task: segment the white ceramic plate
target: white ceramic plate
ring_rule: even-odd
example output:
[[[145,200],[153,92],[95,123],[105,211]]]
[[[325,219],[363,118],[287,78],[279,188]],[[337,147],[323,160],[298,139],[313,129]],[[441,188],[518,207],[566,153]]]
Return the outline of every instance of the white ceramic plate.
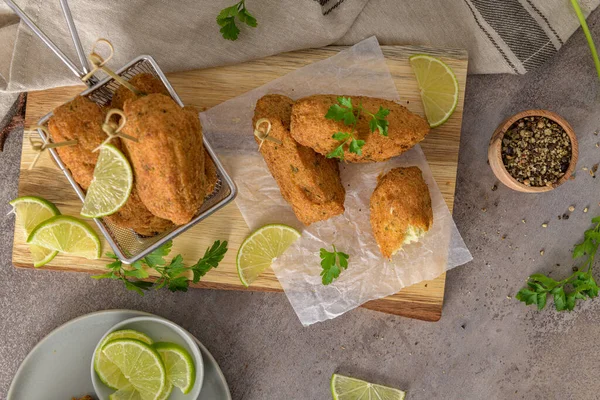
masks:
[[[94,390],[90,374],[90,366],[93,353],[98,342],[111,327],[120,322],[133,317],[152,315],[144,312],[129,310],[108,310],[84,315],[68,322],[53,331],[36,345],[21,364],[11,384],[8,394],[7,400],[21,400],[44,399],[68,400],[74,397],[81,397],[87,394],[94,396]],[[231,400],[231,396],[224,376],[215,360],[207,349],[196,339],[204,360],[204,381],[198,400]]]

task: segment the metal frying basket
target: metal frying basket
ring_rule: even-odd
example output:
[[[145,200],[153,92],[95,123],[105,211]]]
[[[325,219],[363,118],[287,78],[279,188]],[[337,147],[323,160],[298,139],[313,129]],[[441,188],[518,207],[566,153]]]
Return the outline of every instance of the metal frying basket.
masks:
[[[140,259],[209,216],[233,200],[237,193],[236,186],[221,164],[209,143],[204,137],[204,146],[216,166],[218,179],[215,189],[205,200],[193,219],[188,223],[152,237],[147,237],[139,235],[132,230],[119,227],[102,218],[94,219],[98,227],[115,253],[122,262],[130,264]],[[55,54],[80,78],[89,72],[87,61],[66,0],[59,0],[81,64],[81,69],[76,66],[12,0],[4,0],[10,7]],[[183,107],[181,100],[153,58],[149,56],[139,56],[117,71],[117,74],[128,80],[140,73],[149,73],[161,80],[173,99]],[[100,80],[93,76],[87,83],[90,87],[84,91],[80,95],[88,98],[100,106],[106,106],[110,104],[113,95],[120,85],[111,76]],[[50,148],[49,151],[83,203],[86,194],[75,181],[67,167],[63,163],[55,149]],[[39,121],[38,125],[45,126],[54,113],[50,112]],[[44,143],[51,141],[42,130],[37,130]]]

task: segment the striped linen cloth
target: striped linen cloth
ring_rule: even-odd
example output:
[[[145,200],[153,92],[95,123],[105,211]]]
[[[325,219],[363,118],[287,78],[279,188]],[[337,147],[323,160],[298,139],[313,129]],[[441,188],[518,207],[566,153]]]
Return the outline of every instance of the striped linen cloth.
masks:
[[[469,73],[507,73],[522,74],[539,66],[555,54],[579,25],[569,0],[249,0],[245,4],[258,21],[257,28],[242,27],[239,39],[234,42],[224,40],[220,35],[215,19],[220,9],[233,4],[238,0],[180,0],[176,2],[135,0],[116,2],[92,0],[71,0],[70,6],[85,49],[90,49],[96,38],[107,37],[114,43],[117,53],[111,64],[119,67],[141,53],[154,56],[164,71],[186,70],[234,63],[291,50],[335,44],[352,44],[376,34],[381,44],[408,44],[467,49],[470,55]],[[5,116],[19,92],[80,83],[78,79],[2,4],[0,8],[0,122],[10,120],[10,116]],[[31,17],[73,60],[77,60],[58,1],[36,0],[16,0]],[[586,16],[600,4],[600,0],[579,0]]]

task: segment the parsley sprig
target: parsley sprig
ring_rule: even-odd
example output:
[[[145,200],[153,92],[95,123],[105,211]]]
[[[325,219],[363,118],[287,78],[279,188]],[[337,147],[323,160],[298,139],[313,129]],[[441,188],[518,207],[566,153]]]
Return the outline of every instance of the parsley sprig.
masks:
[[[185,267],[182,255],[178,255],[168,262],[164,259],[171,252],[172,240],[166,243],[142,259],[131,264],[131,269],[126,269],[115,254],[106,252],[106,256],[115,260],[106,266],[110,271],[101,275],[91,276],[95,279],[110,279],[122,281],[127,289],[135,291],[141,295],[146,291],[152,288],[157,290],[166,287],[172,292],[181,291],[186,292],[189,286],[188,271],[192,272],[192,282],[197,283],[211,268],[216,268],[228,250],[226,241],[217,240],[205,252],[204,256],[195,264],[189,267]],[[149,277],[148,268],[153,269],[160,274],[155,282],[149,282],[142,280]]]
[[[236,17],[241,22],[251,27],[257,27],[257,21],[246,8],[245,4],[245,0],[241,0],[233,6],[222,9],[216,18],[217,24],[221,27],[220,31],[224,39],[235,41],[239,37],[240,30],[235,22]]]
[[[527,281],[527,287],[522,289],[517,293],[516,298],[528,305],[535,304],[540,311],[546,306],[548,293],[553,296],[554,304],[557,311],[573,310],[576,304],[577,300],[585,300],[597,297],[599,292],[599,288],[592,274],[594,265],[594,261],[596,253],[600,244],[600,215],[591,220],[595,226],[585,231],[583,242],[576,245],[573,251],[573,259],[588,256],[583,265],[575,270],[569,277],[559,281],[542,274],[534,274],[529,277]]]
[[[347,269],[349,256],[348,254],[342,252],[338,252],[334,244],[332,253],[323,248],[320,249],[320,254],[322,270],[320,274],[323,285],[328,285],[338,278],[343,269]]]
[[[391,111],[380,106],[378,111],[374,114],[363,108],[362,103],[355,107],[353,106],[351,98],[341,97],[337,98],[338,103],[331,106],[325,116],[325,118],[344,122],[344,124],[351,127],[350,132],[337,132],[333,134],[332,138],[341,142],[339,146],[327,155],[327,158],[335,158],[344,159],[344,150],[346,145],[348,145],[348,151],[362,156],[362,151],[365,141],[357,139],[355,135],[358,122],[360,117],[363,113],[370,117],[369,125],[371,133],[378,130],[380,134],[387,137],[388,133],[389,121],[385,120]]]

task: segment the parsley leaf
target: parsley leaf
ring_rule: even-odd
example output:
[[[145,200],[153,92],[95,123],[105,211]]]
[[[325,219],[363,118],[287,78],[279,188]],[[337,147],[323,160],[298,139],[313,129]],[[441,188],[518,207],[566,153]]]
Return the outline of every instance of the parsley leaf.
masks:
[[[151,288],[158,290],[166,286],[171,291],[187,291],[189,286],[188,272],[192,271],[193,277],[192,282],[196,283],[211,269],[217,267],[224,257],[228,249],[226,241],[216,240],[212,246],[207,249],[203,257],[195,264],[190,267],[186,267],[182,256],[178,255],[168,262],[164,259],[171,252],[172,242],[168,242],[145,257],[141,260],[134,263],[127,270],[114,254],[110,253],[105,254],[115,260],[106,266],[110,271],[100,275],[91,276],[95,279],[111,279],[123,281],[126,288],[142,295]],[[149,278],[148,268],[155,270],[159,275],[155,282],[149,282],[142,280]]]
[[[224,39],[233,41],[238,39],[240,31],[235,22],[236,17],[241,22],[251,27],[257,27],[257,19],[246,9],[245,0],[241,0],[233,6],[227,7],[221,10],[216,19],[217,24],[221,27],[220,31]]]
[[[342,252],[338,252],[334,244],[332,253],[323,248],[320,249],[321,266],[323,270],[321,271],[320,275],[322,278],[323,285],[328,285],[338,278],[343,269],[347,269],[349,256],[348,254]]]
[[[388,137],[389,120],[386,119],[391,111],[380,106],[377,112],[373,114],[363,108],[362,103],[357,107],[353,106],[351,97],[337,97],[338,104],[331,105],[324,118],[339,121],[343,121],[345,125],[351,126],[351,132],[337,132],[331,136],[332,138],[341,142],[341,145],[336,148],[327,155],[328,158],[335,158],[344,159],[344,147],[348,143],[348,151],[358,155],[362,155],[362,148],[365,144],[365,140],[358,140],[355,136],[356,128],[361,115],[363,113],[371,117],[369,124],[371,133],[378,130],[381,135]]]
[[[542,274],[534,274],[529,277],[527,281],[527,287],[520,290],[516,296],[517,300],[524,302],[527,306],[533,304],[537,306],[538,310],[542,310],[546,305],[548,293],[552,295],[556,311],[572,311],[575,307],[578,300],[584,300],[598,297],[599,288],[592,274],[594,263],[594,259],[600,243],[600,217],[596,217],[591,220],[595,225],[594,227],[585,231],[583,242],[575,246],[573,252],[573,258],[587,257],[583,265],[574,272],[568,277],[560,281],[554,279]]]

